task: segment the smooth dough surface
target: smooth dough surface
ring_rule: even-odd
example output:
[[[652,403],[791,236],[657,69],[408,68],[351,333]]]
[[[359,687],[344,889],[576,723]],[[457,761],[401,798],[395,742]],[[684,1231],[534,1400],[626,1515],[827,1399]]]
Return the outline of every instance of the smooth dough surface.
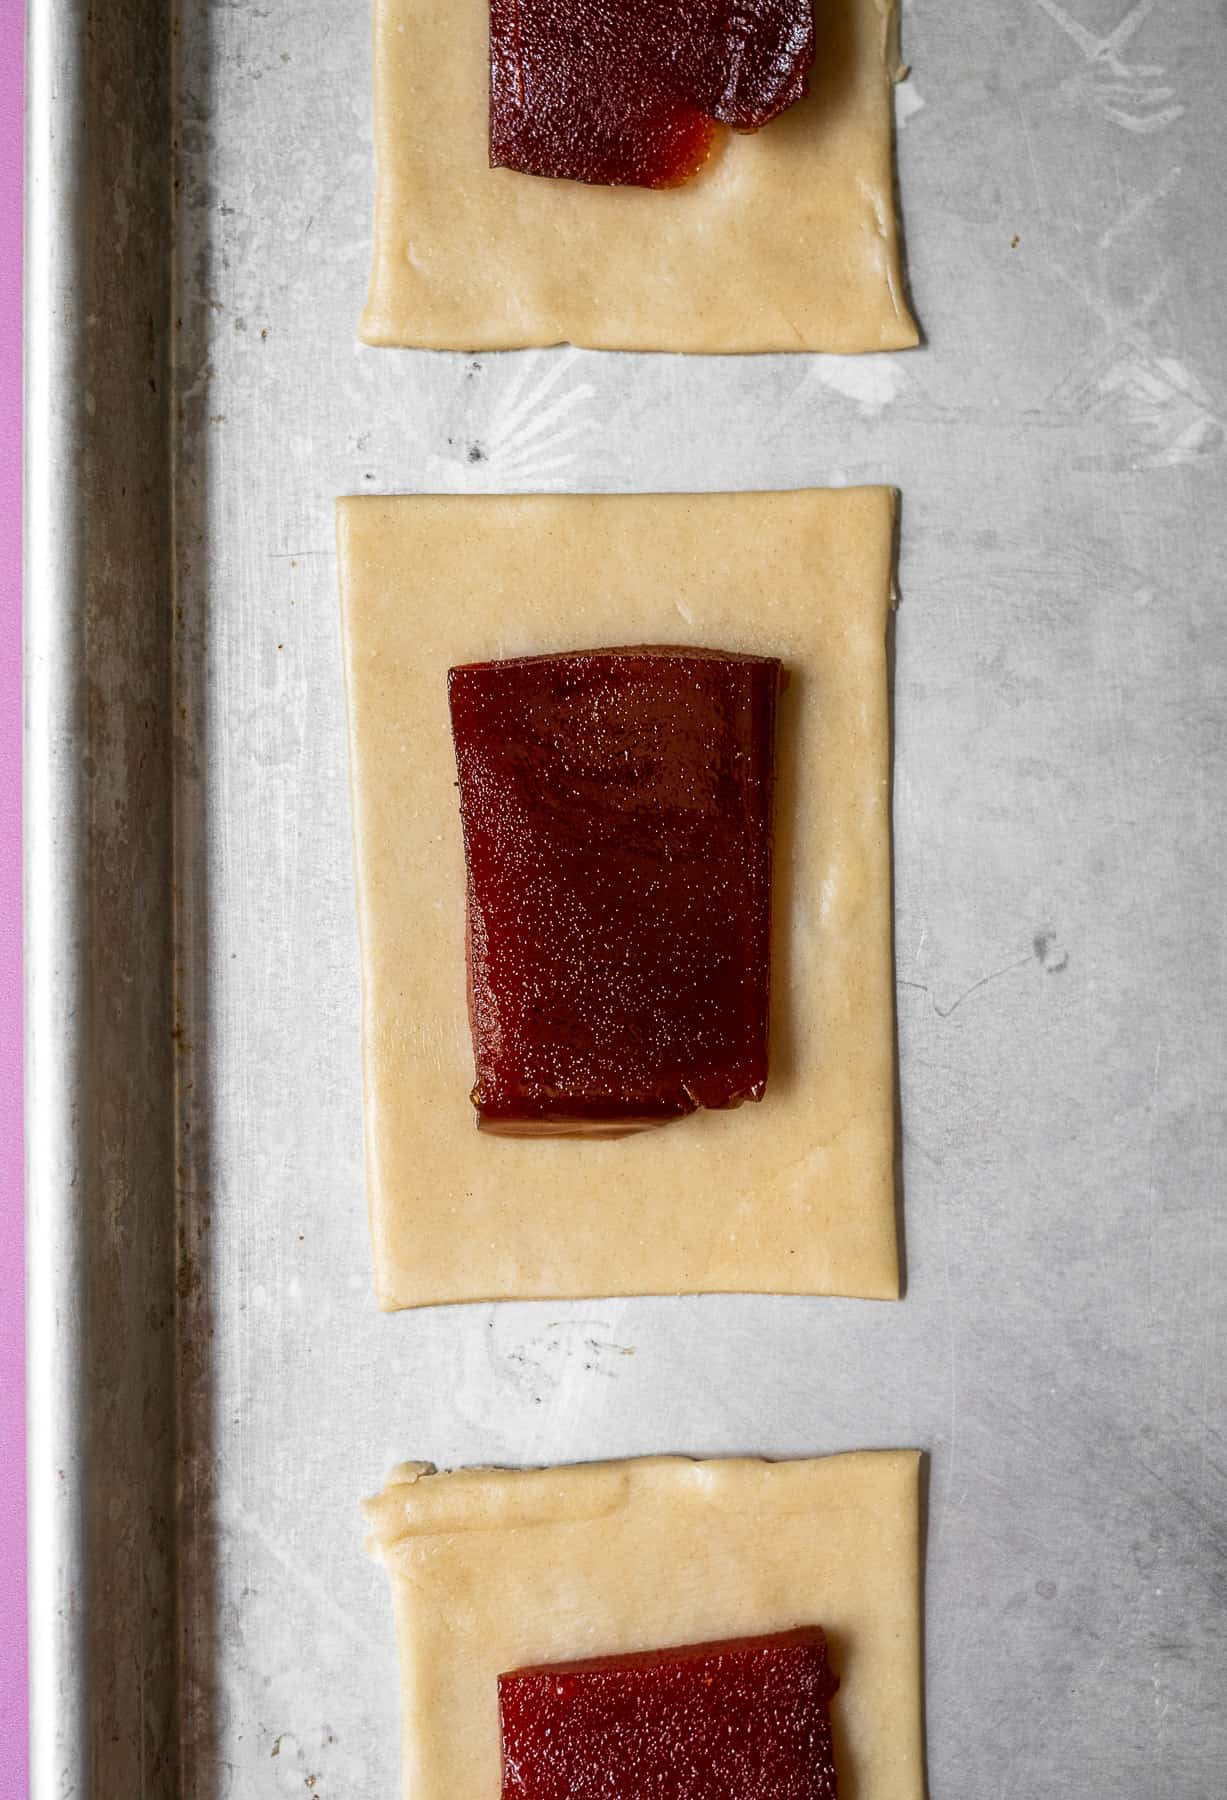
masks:
[[[756,134],[722,132],[709,163],[692,182],[671,190],[597,187],[488,168],[488,0],[374,0],[374,67],[377,174],[373,268],[360,334],[367,343],[470,351],[572,343],[586,347],[703,352],[788,351],[861,352],[909,347],[919,341],[903,290],[894,202],[891,88],[898,71],[894,0],[816,0],[817,53],[809,97]]]
[[[362,966],[367,1175],[377,1296],[385,1308],[455,1301],[717,1291],[898,1296],[894,1191],[894,1018],[891,932],[887,632],[892,580],[894,494],[883,489],[657,496],[377,497],[341,500],[338,517]],[[449,665],[502,656],[635,643],[693,644],[781,657],[790,677],[778,711],[770,1072],[765,1100],[727,1112],[707,1112],[619,1141],[513,1139],[478,1133],[469,1096],[475,1069],[466,1009],[464,860],[446,690]]]
[[[850,1800],[924,1800],[920,1667],[918,1454],[885,1450],[782,1463],[655,1458],[522,1472],[472,1470],[437,1476],[420,1464],[394,1471],[380,1497],[368,1503],[372,1546],[390,1572],[401,1662],[403,1790],[413,1800],[498,1800],[501,1783],[496,1677],[519,1666],[766,1633],[817,1623],[825,1629],[841,1687],[831,1707],[841,1795]]]

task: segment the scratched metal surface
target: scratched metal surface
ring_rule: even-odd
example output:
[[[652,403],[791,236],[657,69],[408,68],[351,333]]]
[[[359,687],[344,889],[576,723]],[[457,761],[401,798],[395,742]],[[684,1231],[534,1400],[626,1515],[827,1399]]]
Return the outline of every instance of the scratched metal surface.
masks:
[[[919,0],[906,14],[899,153],[911,286],[928,341],[919,353],[877,358],[670,359],[555,352],[471,358],[361,350],[353,339],[367,268],[372,189],[368,25],[364,6],[183,3],[177,40],[177,845],[181,1074],[183,1770],[193,1800],[302,1794],[345,1800],[397,1792],[396,1663],[383,1576],[361,1556],[357,1503],[394,1460],[537,1462],[653,1452],[806,1454],[860,1445],[920,1445],[930,1452],[926,1610],[928,1757],[935,1800],[1221,1796],[1227,1759],[1227,1550],[1224,1157],[1227,977],[1221,894],[1227,769],[1222,291],[1227,274],[1223,7],[1214,0]],[[886,480],[904,492],[896,694],[895,829],[907,1294],[901,1306],[759,1298],[466,1308],[380,1318],[371,1304],[361,1170],[357,966],[331,507],[341,492],[734,488]]]

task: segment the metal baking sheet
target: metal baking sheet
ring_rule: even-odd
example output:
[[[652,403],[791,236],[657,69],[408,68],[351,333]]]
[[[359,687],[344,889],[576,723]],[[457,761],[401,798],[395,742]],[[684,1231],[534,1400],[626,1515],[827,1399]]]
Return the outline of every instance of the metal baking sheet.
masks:
[[[1227,1762],[1224,1128],[1225,457],[1221,295],[1227,282],[1227,17],[1215,0],[996,0],[907,10],[899,153],[911,283],[927,346],[895,357],[679,359],[554,352],[473,357],[366,351],[353,340],[367,269],[372,183],[367,6],[134,1],[100,15],[79,0],[31,8],[29,593],[31,1428],[35,1793],[349,1800],[397,1793],[396,1667],[384,1578],[361,1554],[357,1501],[397,1458],[521,1463],[662,1451],[791,1455],[878,1444],[928,1449],[926,1653],[929,1779],[936,1800],[1220,1796]],[[895,716],[896,916],[907,1292],[902,1305],[755,1298],[477,1307],[378,1317],[371,1301],[361,1172],[357,964],[331,506],[340,492],[732,488],[888,480],[903,490]]]

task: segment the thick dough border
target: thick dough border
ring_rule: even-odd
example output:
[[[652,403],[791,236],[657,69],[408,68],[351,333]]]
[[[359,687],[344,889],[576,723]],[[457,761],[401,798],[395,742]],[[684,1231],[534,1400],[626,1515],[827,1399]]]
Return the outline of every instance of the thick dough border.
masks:
[[[380,1497],[368,1503],[373,1547],[391,1575],[401,1666],[404,1794],[418,1800],[498,1800],[501,1785],[496,1680],[499,1673],[528,1664],[779,1631],[804,1623],[824,1626],[841,1687],[831,1709],[842,1793],[863,1800],[924,1800],[920,1671],[918,1453],[885,1450],[782,1463],[657,1458],[522,1472],[476,1470],[433,1476],[423,1464],[394,1471]]]
[[[723,495],[342,499],[338,512],[362,965],[367,1170],[377,1295],[385,1308],[455,1301],[715,1291],[763,1291],[897,1297],[894,1190],[894,1022],[890,900],[887,632],[892,580],[893,492],[881,489]],[[444,676],[450,664],[506,655],[639,642],[687,643],[780,656],[791,677],[779,710],[770,1078],[764,1102],[708,1113],[618,1141],[506,1139],[478,1133],[469,1097],[474,1067],[465,1000],[464,863]]]
[[[903,291],[893,189],[891,87],[898,70],[894,0],[816,0],[817,56],[809,98],[755,135],[723,134],[709,164],[691,184],[661,192],[554,181],[488,167],[488,0],[373,0],[377,180],[373,267],[360,333],[367,343],[472,351],[572,343],[591,348],[709,352],[795,350],[859,352],[910,347],[919,340]]]

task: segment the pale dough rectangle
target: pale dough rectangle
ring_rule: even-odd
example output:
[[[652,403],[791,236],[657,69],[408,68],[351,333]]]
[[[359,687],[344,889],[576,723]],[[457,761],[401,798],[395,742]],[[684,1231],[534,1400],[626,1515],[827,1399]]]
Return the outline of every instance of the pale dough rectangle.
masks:
[[[496,1676],[519,1666],[782,1631],[798,1625],[822,1625],[841,1686],[831,1708],[841,1794],[857,1800],[924,1800],[921,1707],[918,1454],[884,1450],[781,1463],[657,1458],[521,1472],[476,1470],[434,1476],[421,1464],[394,1471],[381,1495],[368,1504],[373,1546],[391,1577],[401,1663],[403,1783],[406,1800],[498,1800],[501,1786]]]
[[[884,489],[657,496],[396,497],[341,500],[338,521],[362,966],[367,1173],[377,1296],[385,1308],[455,1301],[715,1291],[766,1291],[892,1298],[898,1293],[894,1190],[894,1020],[891,915],[887,629],[892,587],[894,495]],[[766,1099],[728,1112],[708,1112],[620,1141],[510,1139],[478,1133],[469,1096],[475,1073],[466,1009],[464,860],[445,684],[449,665],[507,655],[662,641],[779,656],[789,673],[778,716],[771,1057]]]
[[[894,0],[817,0],[817,51],[810,96],[757,134],[723,133],[710,162],[693,182],[666,191],[597,187],[488,168],[488,0],[374,0],[374,68],[377,175],[373,266],[360,334],[367,343],[470,351],[572,343],[586,347],[706,352],[811,350],[857,352],[912,347],[919,339],[903,290],[894,200],[891,89],[898,70]]]

